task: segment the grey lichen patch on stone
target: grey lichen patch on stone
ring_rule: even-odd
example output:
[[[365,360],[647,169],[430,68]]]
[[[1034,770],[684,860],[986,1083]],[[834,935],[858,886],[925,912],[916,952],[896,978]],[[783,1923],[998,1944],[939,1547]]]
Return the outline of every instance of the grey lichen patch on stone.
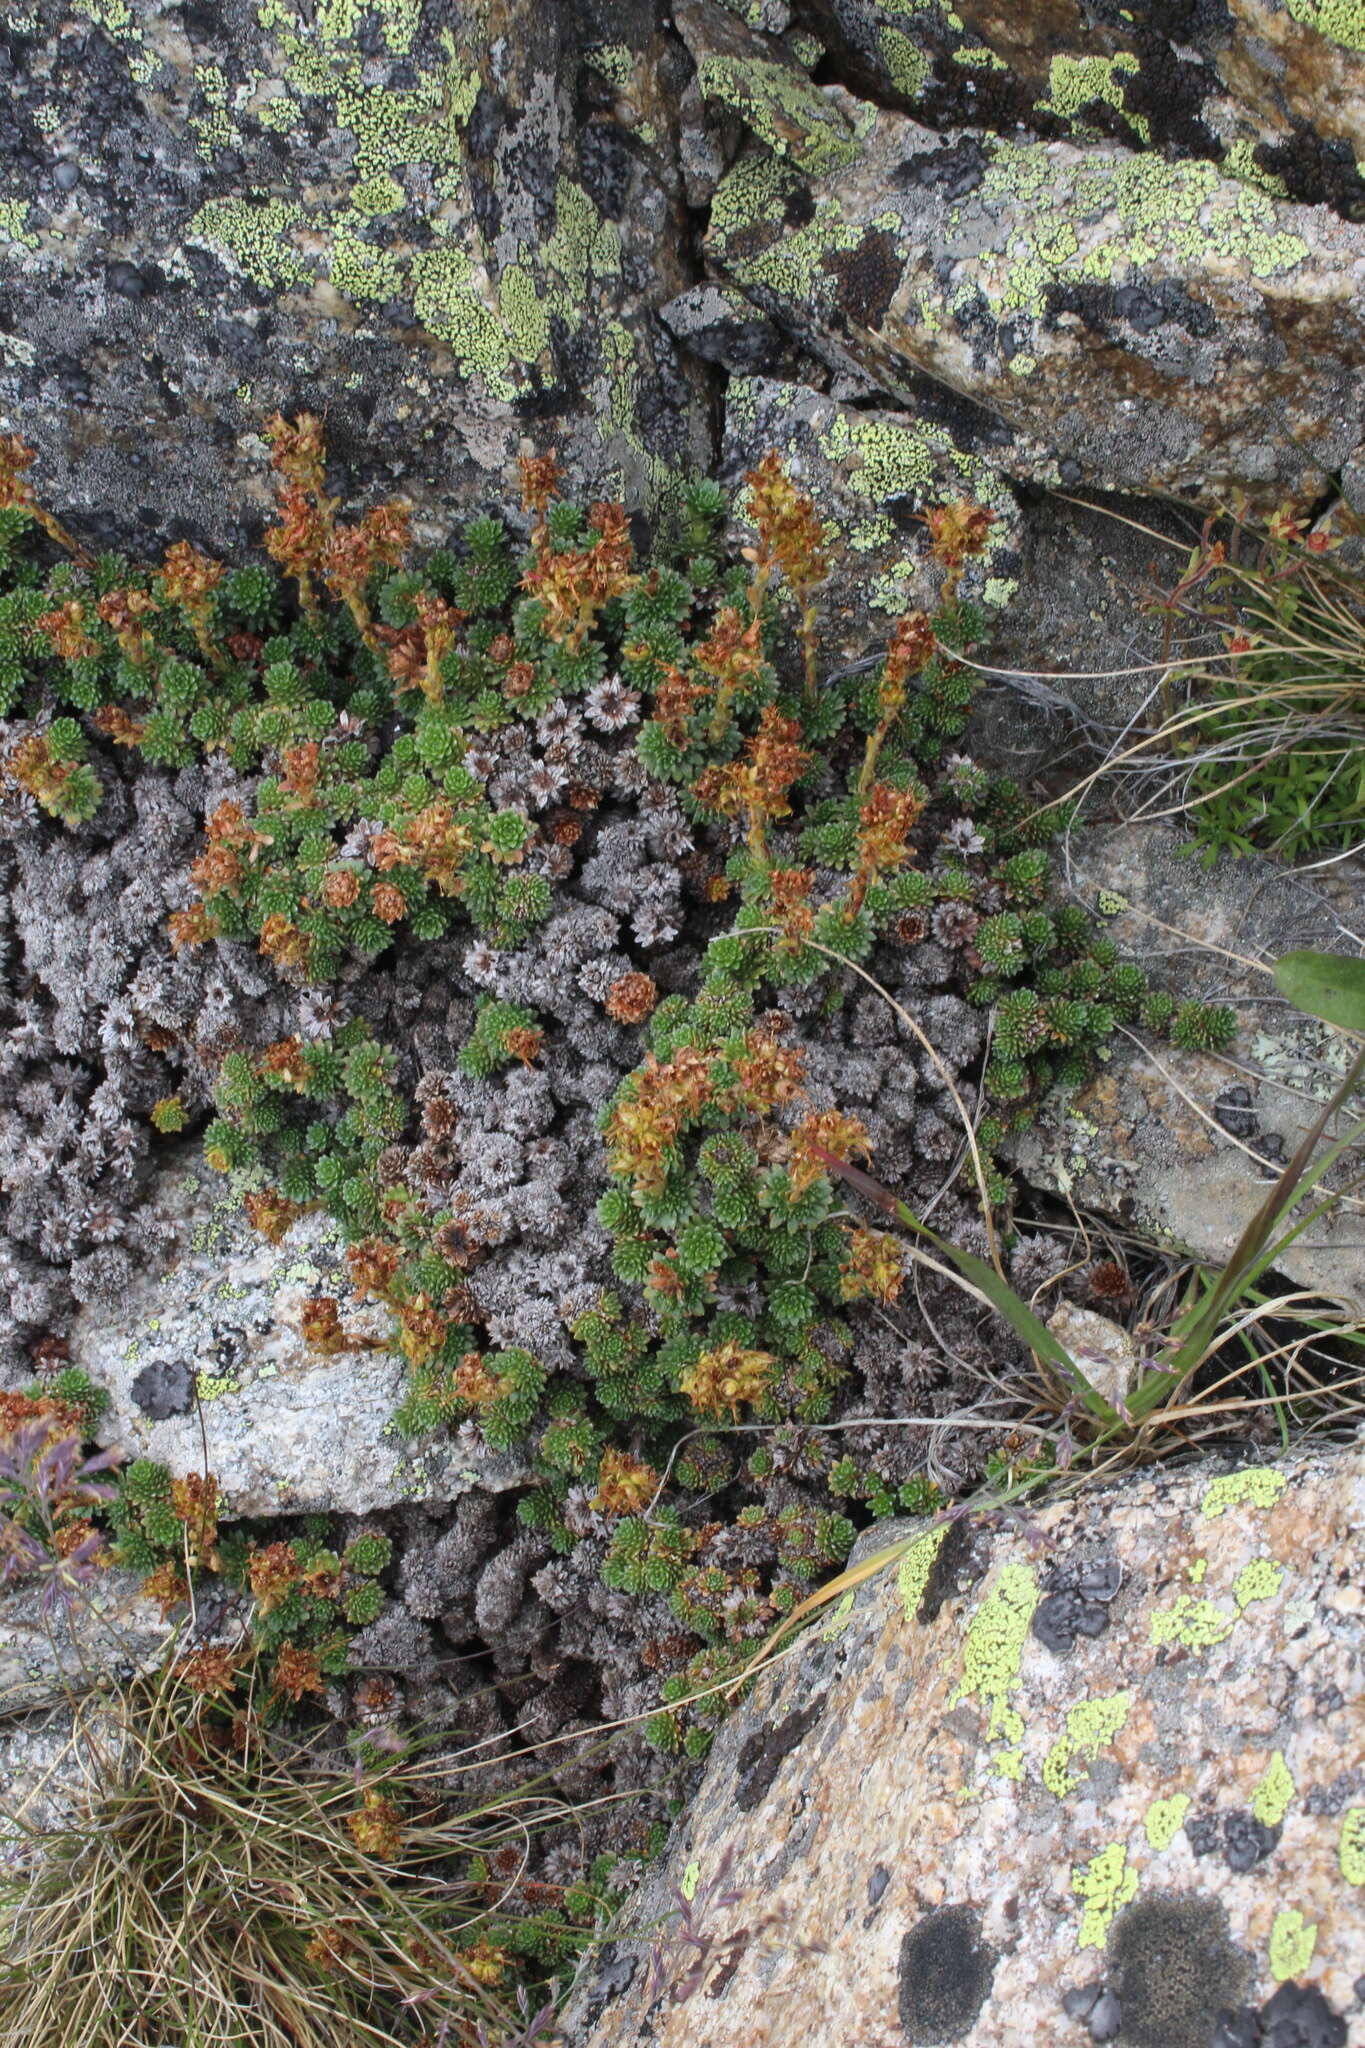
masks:
[[[387,1320],[376,1304],[359,1302],[350,1286],[336,1227],[317,1214],[305,1217],[274,1247],[250,1229],[239,1206],[222,1197],[220,1182],[204,1168],[187,1186],[184,1174],[167,1174],[156,1200],[181,1247],[165,1272],[140,1276],[116,1312],[85,1309],[72,1334],[72,1355],[113,1398],[100,1441],[166,1463],[176,1475],[204,1469],[204,1444],[227,1511],[236,1515],[343,1508],[355,1514],[412,1498],[452,1499],[476,1483],[492,1492],[520,1482],[520,1463],[455,1439],[430,1446],[408,1443],[394,1432],[391,1416],[403,1393],[405,1363],[385,1346]],[[334,1296],[355,1349],[330,1357],[310,1351],[301,1335],[300,1315],[311,1294]],[[192,1393],[183,1402],[169,1398],[169,1389],[192,1378]]]

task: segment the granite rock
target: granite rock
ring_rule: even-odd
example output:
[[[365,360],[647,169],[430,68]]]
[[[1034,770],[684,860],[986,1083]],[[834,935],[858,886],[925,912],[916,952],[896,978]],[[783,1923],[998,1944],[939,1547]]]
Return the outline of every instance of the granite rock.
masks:
[[[1005,133],[1020,124],[1045,139],[1109,136],[1131,146],[1221,163],[1253,187],[1332,207],[1348,219],[1365,218],[1365,189],[1356,160],[1365,154],[1365,17],[1355,0],[1155,0],[1137,9],[1075,0],[1033,0],[1025,7],[994,0],[960,0],[956,7],[906,6],[899,0],[810,0],[809,17],[826,47],[826,68],[869,98],[910,111],[936,126],[973,125]]]
[[[1083,1088],[1046,1099],[1035,1125],[1013,1142],[1013,1157],[1027,1179],[1215,1264],[1222,1263],[1344,1073],[1350,1057],[1345,1036],[1291,1008],[1277,993],[1268,971],[1279,955],[1301,947],[1343,952],[1362,949],[1355,870],[1304,878],[1267,861],[1220,856],[1211,869],[1181,854],[1182,838],[1166,824],[1090,826],[1069,844],[1064,872],[1073,898],[1101,916],[1126,956],[1144,958],[1184,993],[1237,1007],[1239,1035],[1226,1055],[1207,1055],[1147,1044],[1137,1033],[1119,1034],[1104,1070]],[[1365,1205],[1348,1189],[1339,1203],[1282,1253],[1276,1270],[1325,1296],[1365,1306]]]
[[[1360,2011],[1359,1964],[1365,1933],[1365,1774],[1360,1763],[1362,1593],[1355,1533],[1365,1502],[1365,1454],[1358,1440],[1282,1466],[1143,1472],[1030,1511],[1027,1520],[885,1526],[862,1547],[910,1536],[903,1557],[842,1598],[758,1684],[720,1736],[661,1873],[638,1896],[607,1948],[585,1965],[565,2031],[572,2048],[760,2048],[801,2038],[813,2048],[960,2041],[972,2048],[1021,2048],[1115,2039],[1139,2048],[1212,2048],[1246,2040],[1344,2042]],[[1102,1626],[1062,1634],[1038,1625],[1049,1602],[1091,1584]]]

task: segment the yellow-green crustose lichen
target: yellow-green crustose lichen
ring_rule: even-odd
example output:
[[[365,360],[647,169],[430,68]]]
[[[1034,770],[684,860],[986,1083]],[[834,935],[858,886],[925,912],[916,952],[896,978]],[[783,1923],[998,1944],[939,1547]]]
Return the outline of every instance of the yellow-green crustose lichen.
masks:
[[[698,83],[703,96],[732,108],[767,146],[817,176],[852,162],[859,151],[840,110],[797,69],[761,60],[744,60],[722,55],[707,55],[698,66]]]
[[[743,284],[766,286],[784,298],[815,298],[830,305],[836,296],[837,279],[824,263],[831,254],[857,249],[869,227],[900,232],[900,216],[890,211],[867,224],[846,222],[832,198],[818,198],[814,215],[804,226],[787,232],[774,245],[750,251],[740,245],[755,223],[781,223],[787,201],[803,183],[777,156],[754,155],[742,158],[722,182],[713,199],[709,244]]]
[[[1208,1600],[1196,1600],[1187,1593],[1181,1593],[1169,1607],[1152,1611],[1149,1641],[1155,1646],[1174,1644],[1193,1650],[1210,1648],[1224,1641],[1233,1629],[1236,1620]]]
[[[1354,1886],[1365,1886],[1365,1806],[1347,1809],[1343,1816],[1338,1845],[1338,1860],[1341,1873],[1346,1882]]]
[[[990,1708],[987,1737],[1017,1747],[1025,1733],[1022,1718],[1008,1703],[1008,1695],[1018,1681],[1023,1650],[1039,1595],[1036,1577],[1027,1566],[1009,1562],[978,1607],[967,1630],[963,1651],[962,1677],[949,1705],[973,1699]]]
[[[27,224],[30,202],[16,199],[0,199],[0,243],[8,243],[11,249],[20,248],[32,249],[39,246],[38,237],[29,231]]]
[[[1271,172],[1264,170],[1256,161],[1254,152],[1257,145],[1250,137],[1242,136],[1229,143],[1220,165],[1225,174],[1234,176],[1277,197],[1288,197],[1288,189],[1283,179]]]
[[[1071,162],[1053,146],[999,142],[992,147],[991,162],[971,203],[971,218],[1008,205],[1015,226],[1002,258],[983,257],[976,283],[1001,310],[1042,314],[1048,286],[1058,282],[1112,282],[1118,274],[1157,263],[1200,269],[1223,262],[1262,278],[1294,268],[1308,252],[1301,237],[1280,228],[1274,200],[1200,161],[1170,163],[1152,154],[1096,153]],[[959,207],[950,224],[966,221],[966,211]]]
[[[241,1379],[225,1375],[218,1376],[199,1373],[196,1379],[196,1387],[199,1400],[207,1403],[241,1391]]]
[[[596,47],[587,53],[588,63],[618,89],[624,89],[632,75],[634,63],[633,54],[626,44],[610,44]]]
[[[1214,1519],[1231,1508],[1244,1505],[1264,1509],[1270,1508],[1277,1502],[1288,1483],[1286,1474],[1272,1467],[1249,1467],[1217,1477],[1206,1490],[1201,1499],[1201,1513],[1205,1519]]]
[[[1233,1586],[1233,1598],[1240,1612],[1253,1603],[1271,1599],[1278,1593],[1286,1574],[1286,1567],[1276,1559],[1259,1557],[1250,1561],[1239,1574]]]
[[[1086,1865],[1074,1867],[1072,1873],[1072,1890],[1083,1902],[1083,1912],[1077,1940],[1078,1950],[1104,1947],[1111,1922],[1120,1908],[1132,1900],[1138,1888],[1138,1872],[1127,1867],[1126,1845],[1115,1842],[1100,1850]]]
[[[386,43],[394,55],[406,55],[410,52],[420,16],[420,0],[359,0],[320,0],[314,23],[314,31],[323,43],[333,44],[352,37],[367,15],[377,12]],[[267,10],[263,7],[260,12],[263,21]]]
[[[1365,51],[1365,0],[1285,0],[1286,9],[1295,20],[1348,49]]]
[[[1133,1693],[1126,1689],[1110,1695],[1081,1701],[1067,1711],[1064,1734],[1053,1745],[1043,1763],[1042,1776],[1045,1785],[1057,1798],[1063,1798],[1082,1782],[1084,1772],[1073,1768],[1077,1762],[1094,1762],[1102,1749],[1111,1745],[1127,1721],[1133,1702]]]
[[[929,77],[930,65],[927,55],[901,31],[888,26],[880,29],[879,42],[883,62],[892,83],[899,92],[913,100],[921,93]]]
[[[930,1575],[948,1530],[948,1522],[942,1522],[914,1540],[903,1556],[898,1572],[897,1589],[907,1621],[914,1620],[928,1584]]]
[[[1276,1827],[1282,1824],[1297,1788],[1281,1751],[1275,1751],[1266,1771],[1251,1800],[1251,1810],[1256,1820],[1268,1827]]]
[[[1168,1848],[1182,1826],[1191,1802],[1190,1795],[1181,1793],[1167,1798],[1157,1798],[1149,1805],[1144,1818],[1144,1829],[1149,1846],[1157,1853],[1163,1853]]]
[[[1048,96],[1038,104],[1041,110],[1073,119],[1083,107],[1097,101],[1107,104],[1120,112],[1144,142],[1150,141],[1150,124],[1142,115],[1129,113],[1124,106],[1124,81],[1139,71],[1139,60],[1130,53],[1121,53],[1109,59],[1096,55],[1080,58],[1064,54],[1056,55],[1051,59]]]
[[[855,1600],[855,1593],[851,1589],[845,1592],[835,1607],[833,1612],[820,1631],[821,1639],[827,1642],[833,1641],[843,1634],[852,1616]]]
[[[1269,1944],[1269,1963],[1271,1976],[1279,1983],[1299,1976],[1309,1967],[1316,1945],[1317,1927],[1306,1922],[1298,1909],[1284,1909],[1277,1913],[1272,1926]]]
[[[271,198],[256,201],[233,198],[217,198],[204,203],[188,224],[187,238],[203,242],[218,253],[227,256],[262,289],[282,290],[310,278],[310,267],[288,238],[303,218],[303,208],[297,202]]]

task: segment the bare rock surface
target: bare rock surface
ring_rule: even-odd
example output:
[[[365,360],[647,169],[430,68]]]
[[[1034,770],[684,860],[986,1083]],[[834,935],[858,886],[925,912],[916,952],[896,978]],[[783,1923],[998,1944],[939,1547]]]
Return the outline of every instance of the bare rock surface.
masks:
[[[1225,2048],[1241,2042],[1344,2044],[1358,2035],[1365,2003],[1365,1779],[1359,1737],[1364,1696],[1358,1530],[1365,1503],[1365,1456],[1359,1440],[1278,1466],[1145,1471],[1006,1521],[923,1525],[903,1559],[846,1596],[757,1687],[721,1734],[663,1871],[638,1898],[610,1948],[584,1971],[566,2032],[575,2048],[759,2048],[800,2039],[813,2048],[961,2041],[973,2048],[1062,2048],[1111,2039],[1135,2048]],[[915,1529],[901,1524],[864,1539],[864,1548]]]
[[[171,1625],[162,1617],[157,1602],[140,1594],[138,1575],[108,1568],[70,1600],[45,1603],[42,1584],[7,1588],[0,1599],[0,1718],[48,1708],[68,1697],[154,1665],[171,1633]]]
[[[297,1221],[277,1246],[254,1231],[218,1176],[182,1166],[161,1178],[156,1204],[175,1227],[180,1246],[163,1270],[139,1276],[118,1309],[85,1309],[71,1336],[72,1356],[112,1397],[100,1427],[101,1441],[165,1464],[176,1476],[208,1469],[217,1479],[226,1512],[235,1516],[337,1510],[360,1514],[407,1499],[452,1500],[474,1485],[494,1493],[523,1480],[521,1463],[454,1436],[428,1450],[397,1432],[392,1415],[402,1396],[406,1362],[383,1345],[388,1322],[381,1306],[355,1300],[335,1227],[317,1213]],[[332,1295],[356,1348],[327,1357],[307,1347],[298,1324],[305,1302],[319,1291]]]
[[[1225,1056],[1143,1045],[1133,1034],[1117,1037],[1104,1070],[1077,1092],[1055,1094],[1043,1104],[1037,1123],[1016,1142],[1013,1155],[1027,1179],[1217,1263],[1222,1263],[1344,1074],[1350,1056],[1345,1036],[1295,1010],[1279,996],[1267,970],[1281,954],[1303,947],[1348,953],[1360,950],[1357,880],[1351,873],[1304,879],[1268,862],[1220,857],[1211,869],[1180,853],[1182,837],[1165,824],[1088,827],[1069,847],[1066,875],[1076,899],[1100,913],[1127,956],[1147,960],[1177,987],[1238,1009],[1240,1035]],[[1330,1296],[1365,1303],[1365,1207],[1348,1191],[1330,1216],[1322,1217],[1284,1252],[1278,1267],[1293,1280]]]

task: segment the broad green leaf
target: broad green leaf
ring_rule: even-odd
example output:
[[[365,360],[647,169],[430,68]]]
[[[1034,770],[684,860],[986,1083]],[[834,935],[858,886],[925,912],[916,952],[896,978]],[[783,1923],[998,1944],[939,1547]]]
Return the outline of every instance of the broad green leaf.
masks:
[[[1298,1009],[1341,1028],[1365,1034],[1365,959],[1305,950],[1288,953],[1274,965],[1274,979],[1282,995]]]

